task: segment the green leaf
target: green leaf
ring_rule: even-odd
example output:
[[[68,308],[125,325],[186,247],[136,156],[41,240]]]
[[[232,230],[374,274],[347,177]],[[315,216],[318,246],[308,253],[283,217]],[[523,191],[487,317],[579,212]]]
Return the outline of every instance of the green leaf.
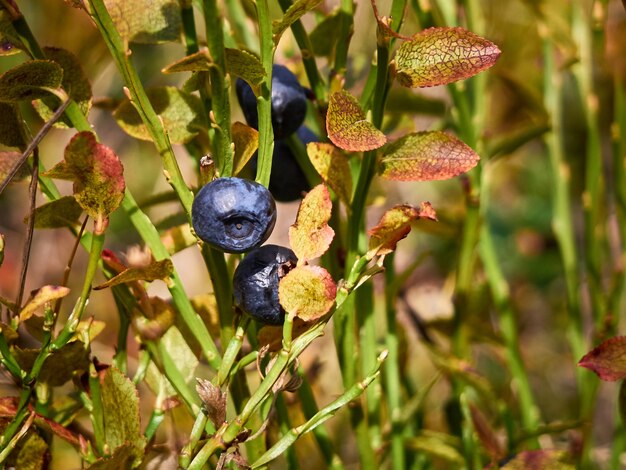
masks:
[[[307,153],[311,162],[315,169],[321,177],[324,183],[328,185],[337,195],[342,202],[349,206],[352,194],[352,177],[349,164],[348,157],[331,144],[324,143],[312,142],[307,145]]]
[[[101,285],[94,287],[94,290],[99,290],[125,283],[128,283],[138,281],[146,281],[151,282],[155,280],[164,280],[170,276],[173,271],[173,262],[169,259],[165,259],[160,261],[154,261],[147,266],[139,267],[131,267],[118,274]]]
[[[42,98],[49,96],[51,90],[58,89],[61,85],[63,77],[63,70],[60,65],[52,61],[46,60],[32,60],[18,65],[12,68],[0,76],[0,101],[13,103],[25,100],[32,100]]]
[[[231,74],[239,77],[249,83],[253,90],[256,90],[262,82],[266,74],[264,69],[259,59],[254,54],[240,49],[226,48],[225,51],[225,56],[227,72]]]
[[[337,287],[330,274],[323,267],[310,265],[302,265],[290,270],[279,282],[279,296],[280,304],[288,314],[293,315],[306,322],[311,322],[320,318],[330,311],[335,301]]]
[[[366,256],[371,259],[375,256],[383,256],[392,252],[396,249],[397,242],[406,237],[410,231],[412,222],[422,217],[426,217],[436,220],[436,217],[429,203],[423,203],[421,210],[409,205],[398,205],[385,212],[377,225],[367,232],[370,235],[369,246]]]
[[[73,227],[79,224],[79,219],[84,211],[73,196],[66,196],[42,205],[36,208],[35,213],[35,228],[39,229],[52,228],[60,228]]]
[[[0,120],[0,144],[4,145],[8,147],[26,148],[27,144],[24,128],[23,121],[19,113],[16,105],[12,103],[4,103],[0,102],[0,116],[3,116]]]
[[[179,42],[181,38],[182,21],[179,0],[104,0],[105,5],[120,35],[129,42],[148,44],[157,44],[167,42]]]
[[[11,457],[7,463],[8,467],[23,470],[38,470],[45,469],[51,458],[49,446],[43,438],[36,432],[33,427],[27,431],[25,436],[20,440],[16,449],[12,452]]]
[[[85,344],[80,341],[72,341],[61,348],[52,352],[45,360],[38,377],[39,380],[48,384],[54,387],[61,386],[73,377],[75,373],[78,375],[88,370],[89,362],[89,353],[85,348]],[[11,351],[21,368],[27,371],[31,370],[35,360],[39,354],[40,349],[21,349],[17,347],[12,347]]]
[[[88,470],[116,470],[132,468],[136,458],[136,453],[132,443],[126,443],[118,447],[113,451],[112,455],[100,458],[92,465],[88,467]]]
[[[579,361],[578,366],[586,368],[596,373],[601,380],[608,381],[624,380],[626,377],[626,336],[616,336],[605,341],[588,353]]]
[[[334,236],[334,230],[327,224],[331,217],[332,205],[329,192],[325,185],[321,184],[312,189],[303,199],[299,208],[295,223],[289,229],[289,237],[290,245],[298,259],[298,264],[302,264],[310,260],[321,256],[327,251]]]
[[[87,116],[91,107],[92,97],[92,93],[91,86],[87,77],[84,72],[80,63],[75,55],[68,51],[60,48],[47,47],[43,49],[46,58],[53,61],[61,66],[63,70],[63,79],[61,85],[70,98],[76,102],[84,115]],[[44,121],[49,120],[61,103],[58,97],[52,96],[48,96],[33,103],[35,108]],[[73,126],[69,119],[64,116],[53,125],[63,128]]]
[[[335,145],[344,150],[351,151],[365,151],[377,149],[386,143],[386,138],[384,134],[374,126],[371,122],[367,121],[365,116],[357,101],[349,92],[342,90],[331,95],[326,120],[326,126],[329,138]]]
[[[199,97],[172,87],[161,87],[147,90],[147,95],[155,111],[160,117],[172,143],[186,143],[193,139],[201,130],[205,129],[205,118],[203,106]],[[151,135],[132,103],[126,98],[114,112],[116,121],[124,131],[133,137],[143,140],[152,141]]]
[[[199,364],[198,360],[180,332],[177,327],[171,326],[167,331],[160,339],[161,343],[171,358],[173,362],[179,365],[179,371],[186,383],[190,383],[196,376],[196,370]],[[155,394],[164,392],[165,397],[172,397],[177,395],[177,391],[160,372],[154,363],[151,363],[146,374],[146,382]]]
[[[27,49],[22,42],[19,35],[14,27],[13,20],[9,11],[4,6],[0,6],[0,56],[6,56],[16,54]]]
[[[282,18],[273,22],[272,32],[273,34],[274,43],[278,44],[283,33],[287,29],[294,23],[299,20],[302,16],[319,5],[322,0],[297,0],[291,4],[284,14]]]
[[[478,162],[480,158],[470,147],[455,137],[440,131],[422,132],[408,134],[389,145],[385,148],[379,162],[379,171],[382,177],[389,180],[402,181],[424,181],[449,179],[472,169]]]
[[[70,289],[64,286],[46,285],[32,292],[29,300],[20,313],[20,321],[25,321],[33,315],[40,308],[53,301],[55,301],[66,296],[70,293]]]
[[[459,27],[440,27],[427,29],[413,36],[412,40],[403,43],[399,48],[395,56],[394,65],[397,78],[401,85],[412,88],[442,85],[468,78],[494,65],[501,52],[495,44],[471,32]]]
[[[104,424],[104,432],[105,442],[112,451],[130,443],[132,447],[132,457],[136,465],[142,459],[146,443],[140,429],[139,397],[135,385],[120,371],[114,367],[109,367],[100,373],[101,394]]]
[[[108,223],[108,217],[121,203],[124,196],[125,184],[123,177],[123,167],[119,158],[110,148],[97,142],[94,133],[85,131],[76,134],[65,148],[65,159],[44,175],[51,177],[64,178],[70,178],[74,181],[73,190],[77,202],[95,222],[96,233],[103,233]]]
[[[337,8],[316,25],[309,35],[314,55],[318,56],[327,57],[332,55],[335,49],[339,35],[336,34],[340,26],[343,13]]]
[[[21,160],[21,154],[17,152],[0,152],[0,181],[6,179],[10,172],[13,168],[16,163]],[[20,168],[15,176],[12,180],[14,182],[22,180],[27,178],[30,176],[30,172],[28,170],[28,165],[22,164]]]
[[[197,52],[182,58],[169,65],[162,69],[162,73],[169,74],[183,72],[209,71],[214,65],[207,48],[203,48]]]
[[[231,135],[234,145],[234,175],[236,175],[243,170],[245,166],[257,150],[258,149],[259,135],[258,131],[240,122],[236,122],[232,124]]]

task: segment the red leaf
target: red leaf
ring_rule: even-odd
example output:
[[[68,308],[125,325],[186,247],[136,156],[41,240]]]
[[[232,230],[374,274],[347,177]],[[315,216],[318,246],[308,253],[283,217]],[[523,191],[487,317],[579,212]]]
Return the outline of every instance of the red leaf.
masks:
[[[579,361],[578,365],[589,369],[598,375],[601,380],[610,381],[622,380],[626,378],[626,336],[619,336],[606,340],[587,354]]]

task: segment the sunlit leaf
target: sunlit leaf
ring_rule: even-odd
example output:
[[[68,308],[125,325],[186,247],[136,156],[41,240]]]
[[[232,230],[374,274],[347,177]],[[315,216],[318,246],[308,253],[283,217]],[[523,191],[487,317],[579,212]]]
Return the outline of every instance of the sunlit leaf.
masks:
[[[568,462],[569,458],[566,452],[552,449],[541,449],[543,450],[522,451],[500,468],[504,470],[574,470],[576,467]]]
[[[3,181],[7,177],[14,166],[21,158],[21,154],[17,152],[0,152],[0,181]],[[28,165],[22,164],[20,168],[15,176],[12,180],[14,182],[22,180],[28,177],[31,174],[28,170]]]
[[[349,165],[348,157],[331,144],[312,142],[307,145],[307,153],[312,164],[322,179],[337,195],[341,201],[349,206],[352,194],[352,177]]]
[[[422,132],[409,134],[388,145],[384,150],[379,162],[379,170],[383,178],[398,181],[424,181],[448,179],[470,170],[477,164],[479,157],[470,147],[455,137],[440,131]]]
[[[326,126],[329,138],[338,147],[348,151],[365,151],[377,149],[386,143],[386,138],[384,134],[374,126],[371,122],[367,121],[365,116],[356,99],[346,91],[342,90],[331,95],[326,120]]]
[[[315,8],[320,4],[322,0],[295,0],[285,12],[282,18],[273,22],[272,32],[274,39],[274,43],[277,44],[285,30],[289,28],[294,23],[300,19],[303,15]]]
[[[182,23],[180,5],[179,0],[104,0],[105,5],[117,29],[122,37],[130,42],[149,44],[156,44],[166,42],[177,42],[181,40],[181,31]]]
[[[144,449],[146,443],[140,428],[139,397],[135,385],[120,371],[114,367],[108,367],[100,373],[101,395],[104,423],[104,436],[106,444],[113,450],[131,442],[134,457],[137,461],[142,458]]]
[[[420,218],[428,218],[432,220],[436,220],[436,216],[430,203],[423,203],[419,209],[413,206],[407,205],[398,205],[385,212],[377,225],[368,232],[370,236],[368,251],[366,255],[370,259],[376,256],[382,256],[395,251],[397,242],[406,237],[411,229],[411,223]]]
[[[12,103],[6,103],[0,102],[0,116],[3,116],[0,120],[0,144],[9,147],[24,148],[27,146],[27,142],[25,138],[25,134],[23,121],[18,111],[16,104]],[[2,166],[0,162],[0,169]]]
[[[190,226],[187,222],[183,224],[164,230],[161,236],[161,240],[170,255],[177,253],[188,247],[193,245],[197,242],[197,238],[192,234]]]
[[[240,122],[234,122],[231,129],[231,134],[234,145],[234,175],[237,175],[244,167],[258,149],[259,135],[258,131]]]
[[[66,196],[52,201],[36,208],[35,213],[35,228],[39,229],[50,228],[58,228],[75,227],[79,222],[79,218],[84,211],[73,196]]]
[[[205,126],[204,110],[200,98],[196,96],[173,87],[162,87],[146,90],[150,102],[161,119],[172,143],[186,143],[195,137]],[[152,136],[132,103],[126,99],[120,105],[114,113],[116,121],[124,131],[133,137],[143,140],[152,141]]]
[[[65,159],[45,174],[50,177],[70,178],[74,181],[73,190],[77,202],[95,222],[96,232],[101,233],[105,230],[108,223],[108,217],[121,203],[124,196],[125,184],[123,177],[123,168],[119,157],[108,147],[97,142],[94,134],[90,132],[80,132],[73,137],[65,149]]]
[[[43,49],[46,58],[53,61],[61,66],[63,70],[63,79],[61,85],[64,90],[74,102],[76,102],[84,115],[87,116],[91,107],[92,95],[91,86],[77,57],[69,51],[59,48],[47,47]],[[43,120],[49,120],[61,103],[58,97],[52,96],[48,96],[36,101],[33,104]],[[64,116],[54,124],[57,127],[73,127],[73,125],[67,117]]]
[[[617,336],[609,339],[603,342],[584,356],[579,362],[578,365],[586,368],[594,372],[604,381],[611,381],[622,380],[626,378],[626,336]]]
[[[404,42],[399,48],[395,57],[395,68],[398,80],[402,85],[413,88],[442,85],[468,78],[494,65],[501,52],[495,44],[471,32],[459,27],[440,27],[427,29],[413,36],[412,40]]]
[[[151,282],[155,280],[163,280],[169,277],[173,271],[173,262],[169,259],[165,259],[160,261],[153,261],[150,265],[141,267],[131,267],[118,274],[104,283],[95,287],[94,290],[98,290],[125,283],[128,283],[138,281],[146,281]]]
[[[310,265],[302,265],[290,270],[279,282],[279,297],[281,305],[288,314],[296,316],[306,322],[315,321],[330,311],[335,301],[337,287],[330,274],[323,267]]]
[[[32,60],[18,65],[10,69],[0,76],[0,101],[5,102],[17,102],[25,100],[33,100],[49,96],[51,90],[57,89],[61,86],[63,75],[63,70],[60,65],[55,62],[47,60]]]
[[[70,289],[63,286],[48,285],[36,290],[31,293],[31,297],[20,313],[20,321],[24,321],[34,315],[38,309],[43,307],[46,304],[64,297],[70,293]]]
[[[332,205],[329,192],[325,185],[321,184],[314,188],[305,196],[300,205],[295,223],[289,229],[290,246],[296,255],[300,264],[323,255],[327,251],[334,236],[334,230],[327,224],[331,217]]]

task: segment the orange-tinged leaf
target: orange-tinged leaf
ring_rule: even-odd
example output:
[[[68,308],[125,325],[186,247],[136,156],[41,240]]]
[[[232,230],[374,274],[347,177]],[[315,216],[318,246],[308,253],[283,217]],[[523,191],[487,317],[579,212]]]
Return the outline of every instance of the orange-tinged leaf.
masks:
[[[350,204],[352,192],[352,177],[349,166],[348,157],[331,144],[326,143],[312,142],[307,145],[307,153],[312,164],[322,179],[337,195],[346,205]]]
[[[334,230],[327,224],[331,217],[332,205],[328,189],[325,185],[321,184],[312,189],[301,202],[295,222],[289,229],[290,246],[298,258],[298,264],[302,264],[309,260],[319,257],[327,251],[334,236]]]
[[[619,336],[608,339],[588,353],[579,361],[578,365],[586,368],[594,372],[604,381],[613,381],[626,379],[626,336]]]
[[[442,85],[468,78],[494,65],[501,52],[495,44],[469,31],[459,27],[441,27],[427,29],[413,36],[412,40],[403,43],[399,48],[395,57],[395,68],[398,80],[403,86],[414,88]]]
[[[326,125],[328,136],[333,143],[340,148],[349,151],[365,151],[377,149],[386,143],[386,138],[384,134],[374,126],[371,122],[367,121],[365,115],[356,99],[351,94],[344,90],[331,94],[326,120]]]
[[[370,236],[368,252],[366,256],[371,259],[375,256],[380,256],[388,254],[392,252],[396,249],[397,242],[406,237],[411,229],[410,223],[419,218],[419,212],[415,207],[408,205],[398,205],[384,213],[378,224],[368,232]]]
[[[240,122],[234,122],[231,128],[231,134],[234,145],[234,175],[237,175],[245,166],[254,154],[258,148],[259,134],[257,130]]]
[[[337,287],[330,274],[323,268],[319,266],[303,265],[295,268],[282,278],[279,284],[279,299],[282,306],[288,314],[296,316],[306,322],[311,322],[320,318],[330,311],[335,301]]]
[[[142,281],[146,281],[150,282],[156,280],[165,280],[173,271],[173,262],[169,259],[165,259],[160,261],[155,261],[148,266],[138,267],[132,267],[128,268],[101,285],[94,287],[94,290],[98,290],[129,282]]]
[[[439,131],[411,133],[397,140],[385,148],[379,162],[379,171],[384,179],[400,181],[421,181],[442,180],[451,178],[468,171],[476,165],[480,158],[470,147],[455,137]]]
[[[45,304],[64,297],[69,294],[70,290],[69,288],[62,286],[46,285],[32,292],[30,299],[20,313],[20,321],[25,321],[33,315],[34,315],[37,310],[45,305]]]
[[[87,131],[76,134],[65,148],[65,159],[50,170],[46,175],[52,177],[69,178],[74,181],[73,189],[75,198],[78,203],[95,222],[96,232],[101,233],[105,230],[108,223],[108,217],[121,203],[124,196],[125,184],[123,177],[123,167],[119,158],[111,148],[97,142],[94,134]]]

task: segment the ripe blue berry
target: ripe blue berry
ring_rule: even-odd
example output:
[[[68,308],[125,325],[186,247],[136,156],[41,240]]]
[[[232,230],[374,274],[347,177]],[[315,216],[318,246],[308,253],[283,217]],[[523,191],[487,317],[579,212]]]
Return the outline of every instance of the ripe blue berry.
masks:
[[[276,209],[274,200],[270,192],[263,186],[255,182],[235,177],[214,179],[199,190],[192,205],[192,225],[198,237],[210,245],[224,252],[237,253],[246,252],[262,244],[270,235],[276,220]]]
[[[281,325],[284,321],[285,313],[279,303],[278,290],[279,280],[297,264],[297,258],[293,251],[288,248],[274,245],[265,245],[248,253],[243,260],[237,267],[234,274],[233,284],[235,304],[259,322],[270,325]]]
[[[276,201],[285,202],[295,201],[302,198],[303,193],[308,192],[311,188],[309,182],[286,141],[282,140],[277,140],[274,147],[271,172],[269,184],[269,189]],[[301,142],[305,145],[311,142],[315,142],[319,141],[318,137],[309,129],[302,125],[297,131],[297,135]],[[254,172],[256,172],[258,156],[256,154],[252,160],[252,167]]]
[[[281,139],[295,132],[303,122],[306,114],[307,106],[307,100],[305,90],[300,84],[294,74],[282,65],[274,65],[272,71],[272,83],[271,112],[274,135],[275,139]],[[236,82],[236,89],[238,100],[248,125],[258,130],[258,119],[256,98],[250,86],[243,80],[239,78]]]

